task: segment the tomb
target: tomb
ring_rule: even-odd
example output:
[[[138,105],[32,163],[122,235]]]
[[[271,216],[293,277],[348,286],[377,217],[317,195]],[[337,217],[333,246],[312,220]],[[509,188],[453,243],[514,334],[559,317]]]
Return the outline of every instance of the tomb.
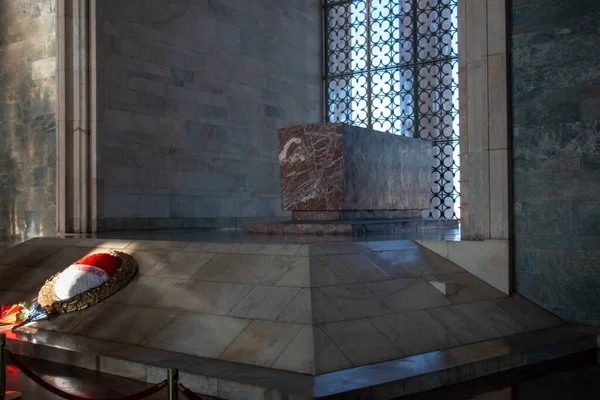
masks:
[[[396,231],[457,226],[457,220],[421,219],[422,212],[429,208],[432,182],[431,168],[433,156],[431,143],[425,140],[400,136],[374,130],[341,124],[315,123],[278,129],[278,156],[280,168],[280,190],[282,210],[292,212],[292,221],[282,223],[254,224],[246,226],[247,233],[296,234],[346,234]]]

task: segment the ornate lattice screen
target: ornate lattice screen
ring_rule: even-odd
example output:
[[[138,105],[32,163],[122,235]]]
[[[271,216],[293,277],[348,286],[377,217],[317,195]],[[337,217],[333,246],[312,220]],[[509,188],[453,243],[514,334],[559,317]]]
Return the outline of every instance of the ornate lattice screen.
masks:
[[[324,9],[325,31],[325,57],[326,113],[329,122],[340,122],[402,135],[419,137],[432,142],[435,157],[432,163],[433,180],[431,208],[423,214],[427,218],[459,218],[459,168],[457,24],[457,0],[365,0],[345,1],[325,0]]]

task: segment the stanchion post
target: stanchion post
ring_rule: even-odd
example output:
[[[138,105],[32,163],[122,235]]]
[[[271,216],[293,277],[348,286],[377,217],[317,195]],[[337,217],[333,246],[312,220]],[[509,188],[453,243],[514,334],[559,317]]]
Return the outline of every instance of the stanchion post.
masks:
[[[169,368],[168,371],[168,400],[178,400],[178,370],[175,368]]]
[[[6,359],[7,359],[5,350],[6,342],[6,336],[4,333],[0,333],[0,400],[19,400],[22,398],[22,394],[19,392],[11,391],[7,391],[7,387],[6,382],[7,378],[6,373]]]
[[[4,399],[7,391],[6,386],[6,367],[5,354],[6,336],[4,333],[0,333],[0,399]]]

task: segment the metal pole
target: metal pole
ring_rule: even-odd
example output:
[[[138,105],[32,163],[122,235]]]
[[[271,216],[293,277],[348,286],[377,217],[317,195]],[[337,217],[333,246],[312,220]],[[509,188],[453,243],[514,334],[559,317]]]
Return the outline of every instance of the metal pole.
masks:
[[[168,371],[168,399],[171,400],[177,400],[178,398],[178,370],[175,368],[169,368]]]
[[[0,336],[0,398],[4,400],[6,393],[6,367],[5,354],[6,336],[3,332]]]
[[[11,391],[7,391],[6,378],[6,355],[5,351],[6,341],[6,336],[3,332],[0,335],[0,400],[19,400],[22,398],[22,394],[19,392]]]

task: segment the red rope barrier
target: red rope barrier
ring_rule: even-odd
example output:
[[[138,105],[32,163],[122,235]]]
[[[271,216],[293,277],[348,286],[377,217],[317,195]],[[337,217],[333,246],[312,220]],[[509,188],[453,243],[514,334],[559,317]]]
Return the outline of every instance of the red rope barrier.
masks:
[[[211,396],[205,395],[198,395],[193,392],[182,384],[180,383],[178,386],[179,390],[190,400],[218,400],[219,398]]]
[[[91,399],[88,397],[80,397],[63,391],[50,384],[43,379],[36,375],[28,368],[13,354],[9,350],[5,349],[5,353],[15,366],[30,379],[48,391],[67,400],[139,400],[144,399],[158,392],[168,385],[166,380],[150,387],[138,393],[119,398],[101,399]]]

